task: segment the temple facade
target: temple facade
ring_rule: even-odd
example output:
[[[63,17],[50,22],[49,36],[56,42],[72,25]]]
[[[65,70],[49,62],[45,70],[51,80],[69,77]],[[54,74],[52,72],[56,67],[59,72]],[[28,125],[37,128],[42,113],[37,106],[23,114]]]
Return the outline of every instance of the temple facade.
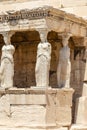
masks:
[[[38,2],[30,0],[31,1],[24,0],[24,3],[20,4],[20,0],[14,2],[10,1],[6,1],[1,3],[0,8],[1,6],[0,15],[0,49],[1,65],[6,63],[5,72],[0,70],[0,78],[4,72],[4,79],[3,81],[1,77],[0,101],[1,105],[0,110],[0,116],[1,120],[0,125],[1,127],[3,125],[2,130],[5,128],[14,129],[18,129],[19,127],[23,127],[27,130],[27,126],[31,130],[36,129],[41,130],[45,129],[50,130],[83,130],[87,124],[86,113],[86,100],[87,96],[86,92],[87,82],[87,36],[87,21],[80,17],[77,17],[76,15],[68,13],[62,10],[63,6],[61,3],[57,5],[57,1],[53,2],[39,1]],[[49,84],[41,88],[37,86],[36,81],[35,72],[36,74],[35,67],[37,62],[38,54],[38,45],[41,41],[41,34],[44,34],[44,41],[50,43],[51,48],[50,57],[50,63],[48,81],[49,79]],[[44,75],[46,69],[44,63],[41,69]],[[59,85],[60,78],[63,85],[66,84],[65,86]],[[6,60],[3,64],[3,62],[6,57],[9,61]],[[60,10],[57,6],[58,6],[62,7]],[[81,124],[81,127],[77,125],[75,124]],[[11,87],[7,85],[11,83]],[[4,90],[2,86],[6,86]],[[82,106],[85,108],[83,112]],[[34,2],[37,3],[34,7]],[[65,61],[61,62],[63,58]],[[2,85],[4,81],[6,84]],[[71,125],[74,123],[76,126]],[[40,51],[40,57],[42,54]],[[11,79],[7,78],[11,76]],[[7,125],[4,125],[5,121]],[[84,0],[84,5],[86,1]],[[67,50],[65,49],[67,45]],[[60,67],[57,66],[60,65]]]

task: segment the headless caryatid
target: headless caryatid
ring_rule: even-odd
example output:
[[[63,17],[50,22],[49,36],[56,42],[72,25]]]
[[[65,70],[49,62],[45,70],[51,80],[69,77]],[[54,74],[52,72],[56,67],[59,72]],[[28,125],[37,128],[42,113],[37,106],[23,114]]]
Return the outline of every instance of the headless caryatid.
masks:
[[[1,88],[4,88],[2,89],[13,87],[13,83],[14,69],[14,64],[13,55],[15,51],[15,50],[14,46],[10,44],[7,44],[3,46],[2,49],[1,63],[0,68],[0,82],[1,86],[0,84]],[[5,40],[6,42],[6,39]]]
[[[59,61],[57,69],[57,77],[58,87],[61,88],[63,87],[68,88],[70,87],[70,74],[71,70],[70,55],[70,48],[68,46],[68,42],[70,35],[66,35],[65,37],[64,35],[62,42],[63,46],[59,53]]]
[[[49,86],[49,73],[50,67],[51,53],[51,47],[50,43],[46,42],[45,34],[40,34],[41,41],[38,45],[37,52],[37,57],[35,71],[36,82],[36,86],[41,87],[45,87]]]

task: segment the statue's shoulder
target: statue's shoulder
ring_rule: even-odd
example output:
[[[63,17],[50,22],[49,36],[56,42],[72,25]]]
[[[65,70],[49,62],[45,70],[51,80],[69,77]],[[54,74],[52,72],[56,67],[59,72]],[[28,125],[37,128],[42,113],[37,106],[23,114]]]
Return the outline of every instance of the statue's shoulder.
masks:
[[[42,46],[41,41],[38,45],[38,49],[39,48]]]
[[[2,47],[2,51],[4,51],[6,49],[6,45],[5,45]]]

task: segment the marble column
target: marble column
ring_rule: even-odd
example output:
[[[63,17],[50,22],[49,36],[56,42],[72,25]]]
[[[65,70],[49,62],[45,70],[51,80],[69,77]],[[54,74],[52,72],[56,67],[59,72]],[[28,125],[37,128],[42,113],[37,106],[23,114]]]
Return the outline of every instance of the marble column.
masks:
[[[13,87],[13,83],[14,71],[14,64],[13,55],[15,51],[15,49],[13,45],[11,45],[11,37],[13,34],[13,32],[4,32],[2,33],[5,44],[2,48],[1,64],[0,67],[0,84],[1,88],[5,89],[8,88]]]
[[[70,54],[70,49],[68,45],[68,41],[71,35],[70,33],[66,33],[62,35],[62,43],[63,47],[61,49],[59,53],[59,60],[57,70],[57,79],[58,87],[61,88],[70,88],[70,75],[71,69]]]
[[[49,85],[49,73],[50,67],[51,53],[51,45],[47,40],[47,34],[48,34],[47,30],[39,30],[40,36],[40,40],[41,40],[39,44],[38,43],[37,51],[36,64],[35,71],[36,85],[38,87],[48,87]]]

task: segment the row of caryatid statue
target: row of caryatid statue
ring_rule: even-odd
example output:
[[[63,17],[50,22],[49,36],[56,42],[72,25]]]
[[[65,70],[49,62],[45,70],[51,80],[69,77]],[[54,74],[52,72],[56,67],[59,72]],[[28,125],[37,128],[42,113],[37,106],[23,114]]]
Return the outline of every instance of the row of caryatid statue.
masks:
[[[37,52],[36,65],[35,70],[36,86],[41,87],[45,87],[49,86],[49,72],[50,68],[51,52],[51,45],[46,39],[46,35],[43,34],[45,33],[41,33],[40,35],[41,41],[38,45]],[[2,47],[1,65],[0,68],[0,76],[1,88],[8,88],[13,87],[14,68],[14,64],[13,55],[15,51],[15,49],[13,45],[7,43],[7,44]],[[70,50],[68,46],[68,41],[70,37],[70,35],[64,35],[63,38],[62,42],[63,46],[59,53],[59,61],[57,71],[57,77],[58,85],[60,88],[64,87],[69,88],[70,86],[70,73],[71,69],[70,56]],[[5,42],[8,42],[8,40],[4,39]]]

